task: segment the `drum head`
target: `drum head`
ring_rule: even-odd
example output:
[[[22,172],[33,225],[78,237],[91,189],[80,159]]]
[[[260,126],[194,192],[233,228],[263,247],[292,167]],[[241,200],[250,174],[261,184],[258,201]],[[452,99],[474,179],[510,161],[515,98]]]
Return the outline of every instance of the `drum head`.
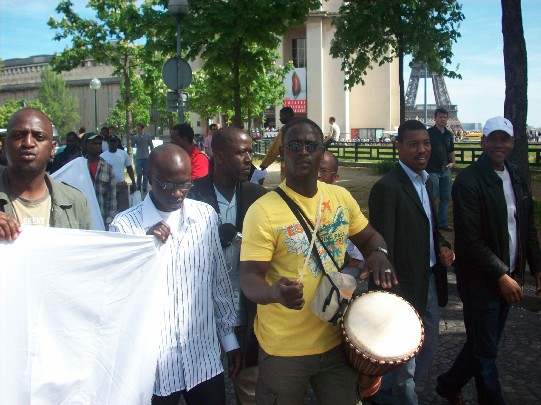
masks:
[[[375,360],[387,362],[404,361],[410,358],[417,353],[422,343],[424,334],[421,320],[414,308],[402,298],[394,294],[381,291],[373,291],[361,295],[350,303],[344,316],[343,323],[344,332],[348,340],[358,351]]]

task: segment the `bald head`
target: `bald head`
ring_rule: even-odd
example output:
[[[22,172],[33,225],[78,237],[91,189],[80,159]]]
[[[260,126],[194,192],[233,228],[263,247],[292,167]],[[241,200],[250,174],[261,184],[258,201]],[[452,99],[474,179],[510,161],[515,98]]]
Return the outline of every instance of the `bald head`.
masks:
[[[184,149],[177,145],[171,143],[167,143],[154,148],[149,157],[149,168],[147,175],[152,188],[150,196],[157,209],[166,212],[170,212],[175,211],[181,208],[184,199],[191,185],[191,164],[189,156]]]
[[[53,129],[52,131],[52,124],[49,118],[41,111],[37,109],[29,108],[23,108],[14,113],[9,119],[7,127],[8,133],[15,123],[21,120],[25,121],[29,119],[29,117],[33,116],[38,117],[42,122],[43,128],[47,130],[50,135],[52,140]]]
[[[323,155],[320,163],[319,170],[318,179],[328,184],[332,184],[339,179],[338,168],[339,162],[337,157],[332,153],[326,150]]]

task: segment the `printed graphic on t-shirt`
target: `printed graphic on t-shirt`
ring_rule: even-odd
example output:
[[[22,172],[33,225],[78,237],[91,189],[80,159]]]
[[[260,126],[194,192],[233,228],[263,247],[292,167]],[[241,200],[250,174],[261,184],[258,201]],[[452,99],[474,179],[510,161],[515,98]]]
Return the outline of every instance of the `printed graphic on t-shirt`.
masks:
[[[332,215],[331,200],[322,202],[321,217],[320,225],[318,231],[319,236],[337,263],[341,266],[344,253],[347,247],[347,242],[349,223],[346,218],[344,211],[342,207],[337,208],[333,217]],[[309,253],[310,243],[304,232],[302,225],[298,222],[294,222],[287,226],[278,228],[278,232],[283,234],[284,238],[284,244],[288,246],[288,253],[293,253],[299,256],[306,257]],[[322,263],[328,271],[334,271],[335,267],[325,248],[320,243],[316,238],[316,247]],[[313,276],[317,277],[321,270],[316,259],[311,254],[308,265]]]

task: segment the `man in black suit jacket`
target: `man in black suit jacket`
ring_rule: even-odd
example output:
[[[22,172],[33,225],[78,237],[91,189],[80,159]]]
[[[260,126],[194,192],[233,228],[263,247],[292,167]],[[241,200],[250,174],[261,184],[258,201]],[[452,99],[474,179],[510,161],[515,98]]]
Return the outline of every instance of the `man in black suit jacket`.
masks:
[[[414,380],[426,373],[437,352],[439,329],[439,306],[445,306],[447,302],[447,280],[446,267],[450,266],[453,260],[453,254],[448,243],[438,232],[437,214],[428,180],[428,174],[425,170],[431,151],[430,139],[425,126],[420,121],[410,120],[403,123],[398,129],[397,144],[400,162],[393,169],[373,186],[369,199],[369,221],[387,242],[388,256],[396,272],[399,283],[393,291],[411,303],[422,317],[425,330],[425,340],[422,348],[416,359],[405,363],[382,379],[382,387],[376,396],[376,403],[381,404],[417,404]],[[371,289],[376,286],[371,282]]]
[[[235,330],[243,355],[244,369],[235,380],[235,386],[238,402],[242,404],[255,403],[255,385],[257,378],[257,359],[259,347],[253,330],[253,326],[256,310],[256,304],[246,299],[240,288],[239,258],[240,246],[240,239],[238,234],[242,232],[242,228],[245,215],[250,205],[261,196],[266,193],[266,189],[259,185],[247,181],[250,175],[252,160],[252,142],[250,137],[239,128],[225,127],[217,131],[213,136],[211,143],[213,154],[213,165],[208,175],[193,181],[193,187],[187,197],[213,205],[220,218],[220,238],[234,293],[234,302],[237,313],[237,320]]]

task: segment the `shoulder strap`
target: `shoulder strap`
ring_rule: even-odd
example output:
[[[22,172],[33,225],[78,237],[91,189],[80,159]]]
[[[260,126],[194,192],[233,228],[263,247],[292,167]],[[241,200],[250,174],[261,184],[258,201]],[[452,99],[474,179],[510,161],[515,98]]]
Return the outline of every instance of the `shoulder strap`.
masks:
[[[311,242],[312,234],[311,229],[308,227],[307,222],[313,230],[314,226],[306,215],[290,197],[278,186],[274,191],[278,193],[286,203],[294,214],[306,233],[309,242]],[[340,268],[332,255],[318,233],[316,232],[315,234],[318,240],[325,250],[331,259],[338,271],[340,271]],[[314,243],[313,252],[319,264],[324,271],[326,271],[321,261],[321,260]]]

